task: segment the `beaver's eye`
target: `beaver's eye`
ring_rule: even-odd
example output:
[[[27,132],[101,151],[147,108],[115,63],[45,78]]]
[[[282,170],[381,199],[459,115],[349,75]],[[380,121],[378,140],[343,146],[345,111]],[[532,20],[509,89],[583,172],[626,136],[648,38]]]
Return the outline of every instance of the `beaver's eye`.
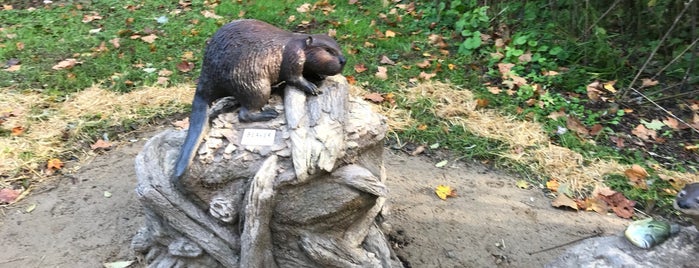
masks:
[[[679,198],[683,198],[685,194],[685,193],[684,189],[683,191],[679,192],[677,196]]]

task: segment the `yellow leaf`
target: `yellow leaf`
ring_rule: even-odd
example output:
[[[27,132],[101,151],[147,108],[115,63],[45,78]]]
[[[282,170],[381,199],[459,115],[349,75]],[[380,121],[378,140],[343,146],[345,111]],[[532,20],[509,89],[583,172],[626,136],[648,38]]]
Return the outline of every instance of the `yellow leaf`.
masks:
[[[446,201],[447,197],[452,197],[456,196],[456,190],[451,188],[450,186],[442,185],[438,185],[435,190],[436,195],[441,199]]]
[[[516,182],[516,186],[521,189],[528,189],[529,187],[529,183],[527,181],[523,180],[517,180]]]
[[[557,179],[552,179],[546,182],[546,188],[554,192],[558,191],[558,189],[560,185]]]
[[[51,170],[57,170],[62,168],[64,164],[63,164],[61,160],[55,158],[47,161],[47,168]]]
[[[615,90],[614,85],[616,81],[611,81],[603,84],[604,89],[605,89],[612,93],[616,93],[616,88]]]

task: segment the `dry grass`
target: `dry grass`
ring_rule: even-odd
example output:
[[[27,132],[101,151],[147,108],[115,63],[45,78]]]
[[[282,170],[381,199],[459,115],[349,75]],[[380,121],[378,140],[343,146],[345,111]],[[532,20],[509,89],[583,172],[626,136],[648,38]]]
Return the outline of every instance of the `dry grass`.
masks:
[[[8,118],[1,126],[6,129],[21,125],[27,130],[20,136],[0,137],[0,173],[3,179],[0,183],[0,188],[28,176],[35,181],[43,179],[42,172],[48,159],[68,153],[75,153],[77,148],[67,148],[60,138],[67,132],[78,133],[88,121],[80,118],[96,117],[117,123],[127,119],[136,119],[164,111],[179,111],[184,104],[190,103],[194,90],[188,85],[165,88],[147,87],[124,95],[93,87],[72,95],[64,102],[57,103],[44,95],[36,93],[14,93],[9,90],[0,90],[0,113],[11,112],[17,116]],[[408,105],[421,101],[433,102],[433,114],[476,135],[497,140],[509,145],[509,149],[502,157],[528,166],[546,177],[556,178],[562,183],[567,183],[575,193],[585,192],[601,182],[603,175],[611,173],[622,173],[627,167],[610,160],[588,159],[583,162],[583,156],[566,148],[551,144],[541,125],[534,122],[520,121],[490,109],[478,109],[472,92],[442,83],[430,82],[401,90]],[[390,130],[403,130],[414,125],[415,121],[408,110],[386,105],[374,105],[375,110],[387,117]],[[661,174],[681,181],[699,181],[698,175],[659,170]],[[360,87],[353,86],[350,93],[361,96],[367,93]]]
[[[433,102],[433,114],[476,135],[500,141],[508,145],[509,149],[501,157],[528,166],[533,170],[539,172],[545,177],[558,179],[560,183],[568,184],[573,193],[580,194],[588,192],[602,182],[602,178],[607,174],[616,173],[623,173],[628,167],[611,160],[591,159],[584,160],[582,155],[569,149],[552,144],[540,124],[534,122],[520,121],[511,116],[504,115],[492,109],[477,109],[477,101],[469,90],[456,88],[452,85],[438,82],[428,82],[404,90],[408,104],[426,100]],[[410,116],[409,112],[400,112],[391,110],[389,114],[384,107],[381,111],[387,117],[390,125],[403,125]],[[660,173],[671,173],[673,178],[687,182],[699,180],[696,175],[659,170]]]
[[[7,122],[2,124],[3,128],[8,129],[18,126],[24,127],[25,131],[20,136],[0,137],[0,173],[5,176],[0,186],[5,186],[10,182],[28,174],[32,174],[31,179],[40,181],[43,177],[40,171],[45,168],[46,160],[71,152],[75,152],[77,148],[66,148],[66,144],[60,139],[67,132],[71,134],[79,133],[88,121],[80,118],[90,117],[117,123],[129,119],[134,119],[147,117],[149,113],[157,113],[164,110],[172,111],[181,109],[182,105],[190,103],[193,95],[193,89],[189,86],[177,86],[167,88],[147,87],[125,94],[120,94],[95,87],[89,88],[72,95],[64,102],[56,103],[47,96],[39,93],[17,93],[10,90],[0,90],[0,112],[10,112],[17,116],[7,118]]]

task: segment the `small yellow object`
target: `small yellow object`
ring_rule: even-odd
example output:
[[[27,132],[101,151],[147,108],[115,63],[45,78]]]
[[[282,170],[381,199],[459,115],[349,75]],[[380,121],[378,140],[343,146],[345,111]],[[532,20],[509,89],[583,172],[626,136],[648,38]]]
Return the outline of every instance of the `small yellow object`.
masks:
[[[446,201],[447,197],[452,197],[456,196],[456,190],[452,189],[450,186],[442,185],[438,185],[435,190],[436,195],[441,199]]]
[[[611,81],[613,82],[608,82],[603,84],[604,89],[605,89],[612,93],[616,93],[616,88],[615,90],[614,85],[615,81]]]
[[[529,183],[527,181],[523,180],[519,180],[516,182],[516,186],[521,189],[528,189],[529,187]]]

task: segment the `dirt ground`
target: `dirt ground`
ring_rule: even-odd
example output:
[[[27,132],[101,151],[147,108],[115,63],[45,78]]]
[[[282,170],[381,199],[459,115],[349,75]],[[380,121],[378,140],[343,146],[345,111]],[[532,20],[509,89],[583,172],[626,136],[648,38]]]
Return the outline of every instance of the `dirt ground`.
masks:
[[[627,221],[614,217],[594,213],[559,210],[551,207],[548,200],[539,189],[523,190],[515,186],[515,178],[482,166],[459,163],[441,168],[435,167],[435,160],[424,157],[414,157],[386,149],[385,160],[390,191],[390,214],[387,218],[392,228],[390,239],[398,254],[407,267],[489,267],[500,266],[523,267],[540,267],[563,252],[567,243],[591,235],[600,229],[606,236],[622,233]],[[136,178],[133,165],[135,157],[145,142],[155,132],[149,132],[132,143],[122,145],[111,151],[82,163],[78,172],[53,179],[19,203],[0,210],[0,267],[102,267],[102,263],[136,259],[129,248],[131,238],[144,221],[141,209],[135,195]],[[455,187],[459,196],[443,201],[437,198],[432,189],[441,183]],[[561,247],[538,253],[534,252],[557,246]]]

